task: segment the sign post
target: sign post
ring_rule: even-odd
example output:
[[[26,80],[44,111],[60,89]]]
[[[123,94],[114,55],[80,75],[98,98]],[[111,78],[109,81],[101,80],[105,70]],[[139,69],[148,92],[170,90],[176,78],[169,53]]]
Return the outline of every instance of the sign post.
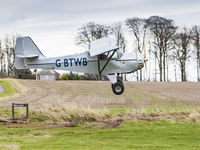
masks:
[[[24,104],[22,104],[12,103],[12,119],[14,120],[15,119],[14,116],[14,108],[17,107],[26,107],[26,119],[28,119],[28,103]]]

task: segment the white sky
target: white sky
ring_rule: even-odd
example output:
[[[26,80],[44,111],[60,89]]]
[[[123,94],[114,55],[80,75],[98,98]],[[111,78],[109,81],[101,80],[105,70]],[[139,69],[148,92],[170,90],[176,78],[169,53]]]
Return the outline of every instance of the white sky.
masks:
[[[129,17],[148,17],[153,15],[157,15],[169,18],[175,20],[176,25],[183,26],[200,25],[200,0],[194,0],[191,1],[187,0],[61,0],[57,1],[53,0],[0,0],[0,38],[4,38],[6,34],[12,34],[17,33],[23,36],[30,36],[46,57],[65,55],[75,53],[82,52],[83,48],[76,46],[74,40],[79,28],[84,24],[93,21],[97,23],[109,25],[121,21],[123,21]],[[134,44],[129,42],[129,45]]]

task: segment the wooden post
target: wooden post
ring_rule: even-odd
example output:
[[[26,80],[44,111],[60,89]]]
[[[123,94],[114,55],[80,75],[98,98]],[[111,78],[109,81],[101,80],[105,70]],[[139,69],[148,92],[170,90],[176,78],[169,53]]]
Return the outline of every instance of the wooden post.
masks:
[[[28,108],[29,110],[28,104],[26,104],[26,119],[28,119]]]
[[[12,118],[14,121],[14,103],[12,103]]]
[[[101,77],[101,73],[100,69],[101,71],[100,66],[100,56],[99,55],[97,56],[98,60],[98,68],[99,76],[99,80],[103,79]]]

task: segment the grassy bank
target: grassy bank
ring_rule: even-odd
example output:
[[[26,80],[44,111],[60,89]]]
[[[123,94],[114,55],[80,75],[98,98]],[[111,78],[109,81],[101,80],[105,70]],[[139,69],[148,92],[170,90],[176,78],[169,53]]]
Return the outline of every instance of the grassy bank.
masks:
[[[138,121],[133,121],[124,123],[118,128],[106,129],[91,128],[91,124],[86,124],[81,126],[68,128],[61,128],[45,129],[45,126],[43,126],[39,129],[29,128],[30,127],[22,128],[14,128],[0,127],[0,149],[18,149],[22,150],[29,149],[46,149],[51,150],[60,149],[70,149],[77,150],[81,149],[94,150],[107,149],[111,150],[138,149],[144,150],[145,149],[159,150],[162,149],[170,149],[177,150],[175,149],[189,150],[200,149],[200,136],[199,138],[200,130],[200,124],[192,122],[188,123],[181,123],[177,122],[173,123],[168,121],[158,121],[154,122]]]
[[[14,82],[11,81],[13,80],[0,80],[0,84],[4,90],[4,92],[0,94],[0,98],[10,96],[12,96],[17,93],[20,93],[19,90],[14,83]]]

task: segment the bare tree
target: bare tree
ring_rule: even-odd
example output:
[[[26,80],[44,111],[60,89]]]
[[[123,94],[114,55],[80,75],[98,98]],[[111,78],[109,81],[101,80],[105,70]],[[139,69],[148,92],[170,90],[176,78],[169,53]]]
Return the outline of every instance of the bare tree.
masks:
[[[119,22],[120,23],[116,23],[112,25],[111,29],[112,35],[113,33],[116,38],[117,42],[117,45],[124,53],[126,48],[126,42],[128,41],[126,41],[122,26],[123,25]]]
[[[79,31],[75,39],[77,45],[85,44],[89,44],[87,45],[91,44],[89,43],[97,39],[103,38],[104,37],[108,37],[110,33],[110,27],[106,25],[97,24],[93,22],[90,22],[84,25],[80,28],[79,27]]]
[[[137,49],[141,54],[143,50],[144,41],[145,43],[146,29],[146,19],[139,18],[137,17],[132,17],[134,18],[129,18],[125,21],[126,23],[126,24],[131,31],[131,33],[133,33],[137,47]],[[140,69],[140,81],[142,81],[142,69]]]
[[[151,59],[152,51],[151,44],[150,40],[148,41],[149,47],[149,51],[148,49],[149,52],[148,65],[149,70],[148,81],[151,81]]]
[[[120,23],[116,23],[111,26],[112,35],[113,33],[116,38],[117,42],[117,46],[124,52],[126,51],[126,42],[128,41],[126,41],[122,26],[123,25],[119,22]],[[126,82],[126,74],[124,74],[124,79]],[[123,78],[123,74],[121,74],[122,80]]]
[[[3,49],[2,48],[2,42],[0,39],[0,74],[2,77],[5,73],[4,70],[4,65],[5,61],[4,63],[5,57],[5,53]]]
[[[7,60],[6,61],[5,64],[7,65],[6,72],[8,77],[9,76],[14,77],[15,75],[15,69],[14,65],[15,57],[15,50],[16,38],[20,36],[17,34],[13,35],[6,35],[5,39],[4,40],[5,50],[4,48],[4,53],[6,57],[3,58]]]
[[[157,64],[158,56],[158,52],[155,50],[156,48],[155,44],[153,47],[154,47],[152,52],[154,56],[154,81],[157,81]]]
[[[184,30],[179,33],[177,33],[174,39],[175,48],[174,55],[177,60],[179,63],[179,64],[181,71],[181,77],[182,81],[187,81],[186,74],[186,64],[187,60],[191,57],[191,53],[190,44],[191,38],[190,33],[187,28],[184,27],[183,29]]]
[[[191,33],[191,37],[193,42],[193,44],[196,50],[196,54],[197,66],[197,79],[199,83],[200,81],[200,26],[193,26],[192,29]]]
[[[10,49],[10,39],[9,35],[6,35],[6,38],[4,40],[5,45],[5,49],[7,61],[7,76],[10,76],[10,72],[11,60],[12,59],[11,56],[12,55]]]
[[[173,65],[174,63],[174,72],[175,82],[177,82],[177,66],[176,68],[177,64],[177,59],[174,57],[173,56],[174,60],[173,58],[174,62]]]
[[[170,19],[163,18],[163,17],[156,16],[152,16],[147,20],[147,24],[150,30],[150,31],[154,37],[154,42],[153,42],[156,47],[156,50],[158,50],[157,56],[156,57],[158,61],[159,65],[160,75],[160,81],[163,81],[163,75],[164,77],[164,81],[166,81],[166,72],[165,74],[166,66],[166,59],[168,55],[168,50],[173,48],[170,48],[172,42],[173,36],[175,33],[177,28],[178,27],[174,26],[174,21]]]

